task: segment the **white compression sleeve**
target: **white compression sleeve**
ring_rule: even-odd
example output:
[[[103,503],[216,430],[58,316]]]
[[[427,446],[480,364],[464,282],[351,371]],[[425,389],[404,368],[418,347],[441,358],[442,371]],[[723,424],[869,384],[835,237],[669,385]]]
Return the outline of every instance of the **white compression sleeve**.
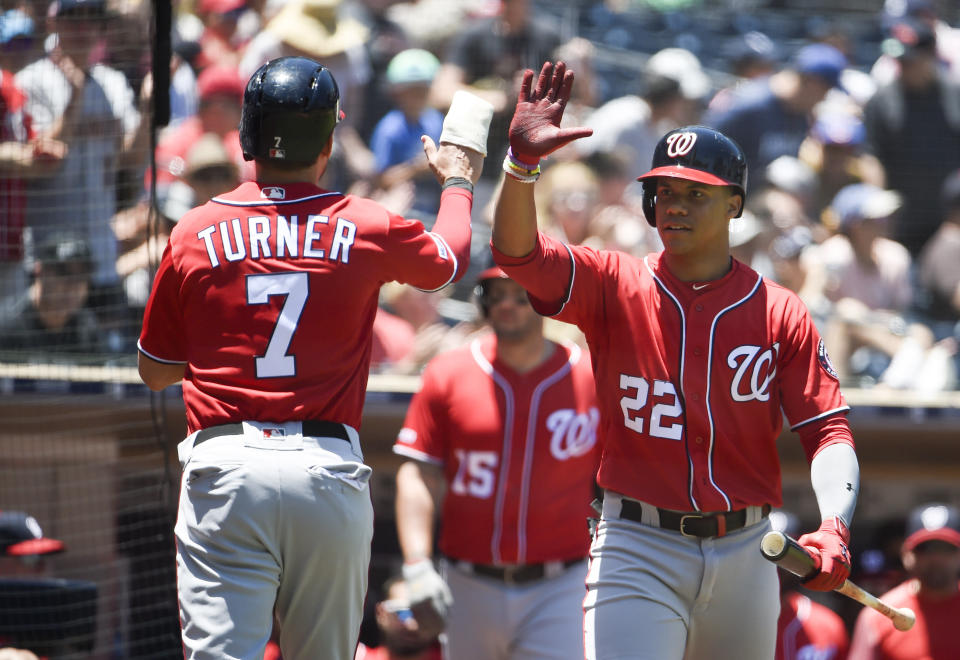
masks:
[[[851,525],[859,490],[859,466],[855,450],[848,444],[834,444],[825,448],[816,455],[810,466],[811,481],[822,519],[837,516],[847,526]]]

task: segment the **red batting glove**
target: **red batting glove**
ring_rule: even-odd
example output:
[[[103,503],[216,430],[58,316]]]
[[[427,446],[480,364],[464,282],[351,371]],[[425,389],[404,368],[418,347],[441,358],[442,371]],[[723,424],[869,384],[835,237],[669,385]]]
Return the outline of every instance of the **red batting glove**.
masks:
[[[592,134],[592,129],[583,127],[561,129],[560,125],[565,107],[570,98],[574,77],[573,71],[568,71],[564,62],[558,62],[555,67],[551,62],[545,62],[542,68],[535,89],[531,89],[534,71],[527,69],[524,73],[516,107],[509,129],[509,141],[514,157],[521,162],[534,165],[543,157],[572,141]]]
[[[798,539],[798,543],[819,560],[819,571],[803,583],[806,588],[817,591],[831,591],[841,586],[850,574],[851,562],[848,546],[849,542],[849,530],[838,517],[831,517],[824,521],[816,532],[803,535]]]

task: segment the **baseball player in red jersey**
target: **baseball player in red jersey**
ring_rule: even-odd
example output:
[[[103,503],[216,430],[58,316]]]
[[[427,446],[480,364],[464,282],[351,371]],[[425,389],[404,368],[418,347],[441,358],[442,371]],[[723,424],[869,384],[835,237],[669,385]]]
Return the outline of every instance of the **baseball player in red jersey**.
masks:
[[[781,608],[777,626],[777,642],[774,660],[846,660],[850,642],[846,626],[842,618],[830,608],[809,598],[798,590],[801,580],[787,571],[780,571]],[[800,532],[800,523],[796,515],[786,511],[773,511],[770,515],[771,528],[796,539]]]
[[[370,201],[316,187],[331,153],[333,129],[340,117],[338,85],[325,67],[306,58],[290,57],[270,61],[254,73],[245,90],[240,132],[244,156],[254,160],[258,177],[190,212],[175,226],[157,273],[139,340],[139,369],[145,383],[155,391],[182,379],[189,436],[178,446],[183,473],[176,529],[179,601],[185,657],[199,659],[253,658],[262,656],[276,613],[285,660],[353,659],[362,615],[372,532],[372,509],[358,433],[370,362],[371,332],[380,285],[393,279],[426,289],[439,289],[459,277],[467,266],[473,182],[482,166],[481,155],[425,139],[426,158],[444,187],[439,215],[432,233]]]
[[[593,540],[584,609],[586,658],[671,660],[771,658],[774,654],[779,599],[776,567],[760,558],[759,540],[769,528],[768,510],[781,504],[780,472],[776,444],[785,417],[800,437],[811,464],[811,478],[823,521],[819,529],[798,539],[821,559],[821,570],[805,585],[812,589],[834,589],[849,575],[848,530],[859,486],[859,470],[838,381],[807,310],[793,293],[765,279],[729,255],[728,222],[741,214],[746,194],[746,163],[740,148],[719,132],[695,125],[666,133],[655,148],[652,169],[643,175],[645,216],[658,231],[665,249],[640,260],[624,253],[569,246],[538,233],[533,190],[541,157],[590,130],[559,127],[574,78],[564,65],[547,62],[534,88],[532,71],[525,72],[518,106],[510,128],[511,150],[504,163],[507,176],[497,201],[492,241],[496,263],[526,288],[537,311],[577,325],[585,334],[594,364],[604,448],[597,481],[604,491],[603,514]]]
[[[960,619],[960,512],[955,507],[941,503],[927,503],[912,510],[907,521],[906,535],[901,550],[901,560],[911,578],[881,596],[882,601],[896,608],[908,607],[916,614],[916,623],[907,631],[896,630],[890,620],[871,609],[864,609],[859,615],[854,628],[849,660],[955,660],[960,657],[960,637],[956,628]]]
[[[587,526],[600,450],[597,438],[599,414],[589,360],[578,346],[557,344],[543,336],[543,319],[531,308],[524,289],[495,268],[480,273],[477,299],[492,330],[465,347],[437,356],[426,366],[421,388],[414,396],[393,451],[410,459],[398,469],[397,523],[411,603],[429,601],[442,615],[449,611],[444,647],[445,657],[454,660],[568,659],[582,656],[581,613],[589,538]],[[445,489],[439,519],[442,579],[431,561],[436,503]]]

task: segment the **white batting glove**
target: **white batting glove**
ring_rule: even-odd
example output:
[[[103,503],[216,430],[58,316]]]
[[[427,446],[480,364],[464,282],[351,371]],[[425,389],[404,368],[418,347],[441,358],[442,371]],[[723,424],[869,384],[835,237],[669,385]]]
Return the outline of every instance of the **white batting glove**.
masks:
[[[407,591],[407,598],[411,604],[411,608],[422,632],[426,634],[438,634],[443,630],[449,610],[453,602],[452,594],[442,577],[438,574],[430,558],[426,558],[410,563],[405,563],[402,568],[402,572]]]

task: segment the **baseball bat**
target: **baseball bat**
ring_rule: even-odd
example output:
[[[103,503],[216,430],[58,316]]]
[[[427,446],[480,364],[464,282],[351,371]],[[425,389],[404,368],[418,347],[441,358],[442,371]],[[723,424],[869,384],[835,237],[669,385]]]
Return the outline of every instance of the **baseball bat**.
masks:
[[[802,578],[808,578],[819,569],[819,558],[812,555],[795,540],[789,536],[779,531],[771,531],[764,535],[760,548],[763,556],[783,569]],[[915,613],[908,607],[897,608],[890,606],[847,579],[836,591],[858,602],[879,612],[891,620],[896,629],[902,631],[908,630],[915,624]]]

